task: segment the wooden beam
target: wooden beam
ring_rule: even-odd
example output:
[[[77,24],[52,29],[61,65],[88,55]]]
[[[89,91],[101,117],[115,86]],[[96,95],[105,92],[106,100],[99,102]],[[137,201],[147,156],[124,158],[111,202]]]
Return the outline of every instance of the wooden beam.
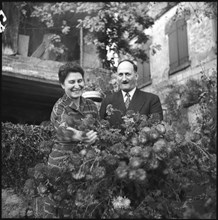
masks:
[[[81,26],[80,31],[80,66],[83,67],[83,29]]]
[[[2,76],[2,92],[13,92],[22,94],[33,95],[38,95],[42,97],[59,97],[63,95],[63,90],[60,85],[56,85],[48,83],[42,82],[33,81],[29,80],[11,77],[5,76],[6,75]]]

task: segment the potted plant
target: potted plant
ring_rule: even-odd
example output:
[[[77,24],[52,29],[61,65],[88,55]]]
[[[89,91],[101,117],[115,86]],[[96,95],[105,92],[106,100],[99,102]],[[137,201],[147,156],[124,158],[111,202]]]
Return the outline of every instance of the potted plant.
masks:
[[[91,99],[98,105],[96,106],[100,107],[101,102],[106,95],[110,93],[112,93],[117,90],[116,83],[116,81],[112,73],[108,70],[101,68],[97,68],[93,69],[89,69],[87,70],[89,78],[86,78],[86,83],[82,97]]]

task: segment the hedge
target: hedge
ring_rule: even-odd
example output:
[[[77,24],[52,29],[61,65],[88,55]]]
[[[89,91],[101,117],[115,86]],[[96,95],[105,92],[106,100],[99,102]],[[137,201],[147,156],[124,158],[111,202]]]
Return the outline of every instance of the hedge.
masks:
[[[14,124],[10,122],[2,123],[1,122],[2,128],[2,188],[12,188],[18,191],[22,189],[26,179],[27,179],[27,172],[28,168],[36,165],[38,163],[47,161],[46,155],[50,152],[50,149],[53,144],[53,138],[54,132],[51,125],[45,126]]]

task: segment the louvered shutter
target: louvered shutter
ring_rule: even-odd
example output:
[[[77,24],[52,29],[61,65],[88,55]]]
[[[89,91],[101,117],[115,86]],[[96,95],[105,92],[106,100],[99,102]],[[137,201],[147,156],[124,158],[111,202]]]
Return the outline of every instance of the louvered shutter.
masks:
[[[170,69],[172,69],[176,68],[179,64],[178,49],[177,32],[176,28],[176,24],[174,23],[170,32],[169,33],[168,37],[169,39],[169,53],[170,65]]]
[[[150,67],[150,63],[148,60],[147,62],[145,61],[141,62],[141,60],[138,60],[137,64],[138,70],[138,86],[140,86],[147,83],[151,81]],[[146,49],[147,54],[149,54],[149,49],[150,48]]]
[[[184,19],[182,20],[178,20],[177,23],[177,28],[178,44],[178,55],[179,59],[178,61],[178,65],[181,65],[188,61],[188,49],[187,32],[187,28],[185,20]]]
[[[172,73],[179,70],[180,66],[182,68],[189,65],[188,45],[187,30],[187,25],[185,19],[179,19],[172,24],[168,32],[169,46],[169,53],[170,69],[170,73]]]
[[[141,61],[139,60],[138,60],[137,64],[138,72],[137,70],[138,74],[138,86],[142,85],[143,83],[143,65]]]
[[[143,62],[143,71],[144,75],[143,73],[143,79],[144,83],[149,82],[151,78],[150,73],[150,62],[149,61],[147,62]]]

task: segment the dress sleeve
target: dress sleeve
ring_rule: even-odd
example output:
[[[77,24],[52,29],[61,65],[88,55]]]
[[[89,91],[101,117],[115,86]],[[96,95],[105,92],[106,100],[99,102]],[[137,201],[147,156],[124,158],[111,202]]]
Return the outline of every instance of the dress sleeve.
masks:
[[[56,130],[61,126],[66,126],[65,117],[64,118],[65,113],[65,109],[64,107],[59,100],[58,100],[53,107],[51,114],[50,119],[53,125]]]
[[[64,141],[65,143],[70,142],[78,142],[78,140],[75,140],[74,135],[74,131],[70,130],[67,129],[68,126],[66,122],[67,114],[66,108],[62,103],[58,101],[54,106],[51,114],[50,119],[56,131],[58,141]]]

